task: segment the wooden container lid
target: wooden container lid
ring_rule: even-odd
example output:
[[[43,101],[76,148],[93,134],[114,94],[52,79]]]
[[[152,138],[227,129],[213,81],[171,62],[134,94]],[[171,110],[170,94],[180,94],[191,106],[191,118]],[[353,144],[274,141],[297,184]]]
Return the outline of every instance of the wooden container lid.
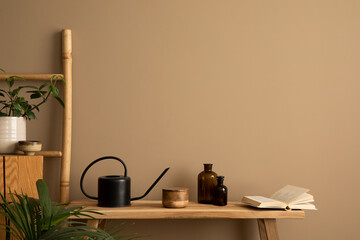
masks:
[[[176,187],[172,188],[164,188],[163,191],[174,192],[187,192],[188,190],[188,188],[179,187]]]

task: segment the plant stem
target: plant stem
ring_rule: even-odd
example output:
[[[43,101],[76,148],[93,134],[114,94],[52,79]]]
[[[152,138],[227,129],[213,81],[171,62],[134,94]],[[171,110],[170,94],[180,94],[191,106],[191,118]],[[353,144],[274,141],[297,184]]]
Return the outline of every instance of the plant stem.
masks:
[[[13,102],[12,98],[10,99],[11,103],[9,110],[9,115],[7,116],[11,116],[11,111],[13,108]]]
[[[9,96],[11,104],[9,110],[9,115],[7,116],[11,116],[11,111],[13,107],[13,100],[11,94],[11,88],[9,84]]]

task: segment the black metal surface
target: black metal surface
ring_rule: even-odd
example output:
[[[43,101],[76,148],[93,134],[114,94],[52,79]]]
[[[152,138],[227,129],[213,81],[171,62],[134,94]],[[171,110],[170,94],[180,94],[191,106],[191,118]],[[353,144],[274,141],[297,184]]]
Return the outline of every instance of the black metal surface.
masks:
[[[121,162],[124,168],[124,177],[128,176],[127,175],[127,168],[124,162],[119,158],[112,156],[104,156],[106,157],[102,157],[95,160],[87,166],[82,174],[80,181],[80,187],[83,194],[87,197],[91,199],[93,199],[97,200],[99,198],[97,197],[91,196],[86,193],[83,187],[83,181],[85,176],[87,172],[92,166],[98,162],[99,162],[103,160],[109,159],[113,159],[118,161]]]
[[[131,198],[131,201],[136,200],[138,200],[144,198],[154,187],[166,173],[170,168],[166,168],[162,173],[155,181],[145,193],[145,194],[139,197]]]
[[[127,175],[127,168],[124,162],[119,158],[112,156],[105,156],[94,161],[87,166],[82,174],[80,181],[80,187],[82,192],[85,196],[89,198],[98,200],[98,206],[105,207],[125,207],[131,205],[130,201],[144,198],[154,187],[156,185],[169,169],[170,168],[166,168],[145,193],[145,194],[140,197],[130,198],[131,180]],[[91,196],[86,193],[83,187],[83,181],[85,176],[87,172],[94,164],[98,162],[107,159],[113,159],[121,162],[124,167],[124,176],[120,175],[113,175],[103,176],[98,178],[98,197]]]
[[[114,175],[109,176],[103,176],[98,179],[98,206],[103,207],[121,207],[130,206],[130,177],[124,176]]]

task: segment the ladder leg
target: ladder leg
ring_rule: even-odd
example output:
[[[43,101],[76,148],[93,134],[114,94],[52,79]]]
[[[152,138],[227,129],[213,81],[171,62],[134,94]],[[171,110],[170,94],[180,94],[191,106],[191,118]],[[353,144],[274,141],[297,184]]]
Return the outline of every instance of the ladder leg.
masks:
[[[261,240],[279,240],[279,235],[277,230],[276,219],[258,219],[257,221]]]

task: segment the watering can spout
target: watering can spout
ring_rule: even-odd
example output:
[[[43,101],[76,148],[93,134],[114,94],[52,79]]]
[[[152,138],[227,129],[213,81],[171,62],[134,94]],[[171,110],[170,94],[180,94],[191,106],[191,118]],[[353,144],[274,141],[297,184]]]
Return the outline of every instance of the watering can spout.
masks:
[[[166,173],[170,168],[169,167],[165,169],[161,174],[149,188],[145,193],[145,194],[139,197],[131,198],[131,201],[136,200],[142,199],[143,198],[147,196],[148,194],[155,186],[161,179]]]

